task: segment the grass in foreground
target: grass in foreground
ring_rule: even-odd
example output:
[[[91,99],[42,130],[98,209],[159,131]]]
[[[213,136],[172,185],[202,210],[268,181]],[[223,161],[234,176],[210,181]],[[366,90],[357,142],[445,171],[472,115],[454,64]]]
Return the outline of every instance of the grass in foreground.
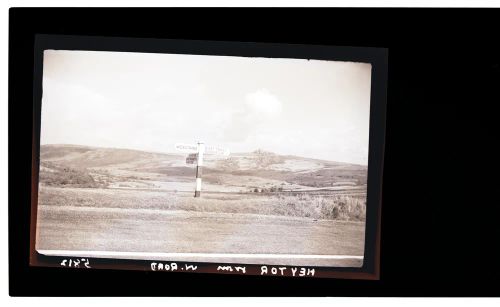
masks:
[[[364,221],[366,216],[366,203],[364,199],[350,196],[340,195],[325,196],[302,193],[294,195],[288,194],[265,195],[245,194],[207,194],[200,198],[193,198],[190,193],[181,193],[149,191],[78,188],[57,188],[44,186],[40,188],[39,197],[39,204],[50,206],[72,206],[141,209],[176,210],[222,213],[243,213],[297,217],[317,219],[352,221]]]

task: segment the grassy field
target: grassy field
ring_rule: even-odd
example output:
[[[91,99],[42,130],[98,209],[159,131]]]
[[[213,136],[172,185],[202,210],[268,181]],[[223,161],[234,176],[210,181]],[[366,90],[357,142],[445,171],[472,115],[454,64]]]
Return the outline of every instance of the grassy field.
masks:
[[[211,195],[197,203],[193,197],[184,193],[178,193],[174,196],[155,191],[121,191],[117,193],[113,189],[65,188],[44,187],[40,188],[40,202],[38,218],[37,250],[63,250],[135,252],[267,254],[359,255],[363,256],[364,234],[364,223],[355,221],[325,220],[293,216],[284,216],[255,213],[257,203],[264,204],[258,198],[266,197],[252,195],[245,201],[238,201],[242,196],[228,195]],[[360,265],[360,261],[347,260],[267,259],[247,259],[247,263],[258,263],[300,265],[320,265],[355,266]],[[211,203],[222,197],[234,205],[239,204],[239,208],[229,205],[210,208]],[[225,262],[241,262],[241,259],[224,259]],[[225,208],[227,212],[220,212],[221,208]]]
[[[191,192],[172,192],[145,190],[121,189],[75,188],[42,187],[39,194],[40,204],[50,206],[100,207],[113,208],[175,210],[221,213],[241,213],[311,218],[316,219],[330,219],[352,221],[364,221],[366,213],[364,199],[348,196],[332,194],[329,196],[306,193],[275,193],[271,195],[256,193],[204,193],[203,198],[193,198]]]

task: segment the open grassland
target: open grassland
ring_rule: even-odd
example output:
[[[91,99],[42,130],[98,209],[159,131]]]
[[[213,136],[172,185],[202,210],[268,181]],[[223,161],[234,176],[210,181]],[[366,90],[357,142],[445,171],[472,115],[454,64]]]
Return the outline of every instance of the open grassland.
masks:
[[[364,222],[336,220],[317,220],[294,215],[282,216],[252,212],[258,211],[256,203],[263,204],[262,200],[251,198],[244,201],[238,200],[237,195],[226,195],[224,201],[215,206],[220,195],[197,200],[188,195],[173,197],[162,195],[158,192],[134,191],[117,191],[102,189],[72,189],[42,188],[38,211],[37,250],[100,251],[122,252],[175,253],[261,254],[306,255],[349,255],[362,256],[364,249]],[[337,266],[362,266],[362,259],[312,259],[264,258],[254,259],[250,257],[245,259],[239,258],[210,259],[210,261],[245,263],[257,263],[291,265]],[[202,257],[174,258],[168,260],[185,261],[206,261]],[[222,206],[227,201],[233,206]],[[239,204],[239,208],[233,209]]]
[[[183,192],[170,192],[143,190],[134,190],[78,188],[61,188],[41,186],[39,194],[39,204],[49,206],[68,206],[102,208],[154,209],[165,210],[177,210],[222,213],[241,213],[322,219],[330,219],[350,221],[364,221],[366,214],[366,206],[364,198],[332,194],[328,196],[305,193],[275,193],[271,194],[249,193],[204,193],[202,198],[193,198],[193,193]]]

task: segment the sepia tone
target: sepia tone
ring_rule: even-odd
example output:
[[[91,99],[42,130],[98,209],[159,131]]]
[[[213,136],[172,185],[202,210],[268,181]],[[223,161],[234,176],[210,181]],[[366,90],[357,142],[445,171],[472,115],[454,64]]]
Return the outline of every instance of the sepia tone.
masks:
[[[360,267],[363,263],[366,212],[367,168],[366,164],[368,143],[364,144],[353,133],[357,128],[347,128],[344,137],[339,137],[327,147],[314,144],[328,143],[325,134],[319,131],[313,135],[302,133],[299,143],[308,148],[302,155],[286,146],[259,144],[259,139],[281,142],[287,137],[278,127],[258,125],[260,119],[277,122],[287,101],[267,87],[246,96],[244,114],[261,110],[252,116],[242,116],[242,110],[233,111],[233,121],[255,121],[261,137],[242,137],[237,134],[250,133],[240,124],[235,124],[225,140],[215,136],[207,142],[207,152],[200,157],[200,152],[182,152],[177,145],[167,139],[163,147],[145,146],[137,142],[128,146],[111,142],[107,145],[96,135],[95,146],[88,138],[76,144],[80,130],[68,130],[68,143],[52,144],[50,140],[62,140],[65,130],[44,133],[42,121],[36,250],[43,254],[135,259],[319,266]],[[333,148],[328,160],[329,148],[343,147],[345,152],[365,152],[353,161],[336,161]],[[53,106],[49,106],[49,111],[42,111],[42,119],[54,126],[59,120]],[[305,118],[299,123],[305,127],[317,125],[314,117]],[[222,148],[220,153],[208,151],[211,141]],[[181,117],[186,115],[170,104],[170,112]],[[185,140],[196,147],[199,134]],[[180,131],[192,123],[186,122],[174,131]],[[332,104],[332,112],[344,110]],[[155,122],[145,121],[144,125],[155,126]],[[324,138],[315,143],[309,143],[314,138]],[[44,104],[50,105],[50,100],[45,97]],[[278,153],[267,147],[278,148]],[[128,136],[124,134],[122,139],[126,142]]]

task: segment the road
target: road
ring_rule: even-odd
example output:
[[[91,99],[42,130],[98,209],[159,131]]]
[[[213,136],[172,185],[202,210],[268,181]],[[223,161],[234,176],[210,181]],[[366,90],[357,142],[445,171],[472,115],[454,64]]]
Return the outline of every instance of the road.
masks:
[[[143,209],[103,208],[67,206],[50,206],[40,205],[38,215],[37,250],[42,253],[62,256],[71,255],[94,257],[181,261],[288,265],[307,266],[361,266],[364,242],[364,223],[326,220],[315,220],[304,218],[269,216],[246,214]]]

